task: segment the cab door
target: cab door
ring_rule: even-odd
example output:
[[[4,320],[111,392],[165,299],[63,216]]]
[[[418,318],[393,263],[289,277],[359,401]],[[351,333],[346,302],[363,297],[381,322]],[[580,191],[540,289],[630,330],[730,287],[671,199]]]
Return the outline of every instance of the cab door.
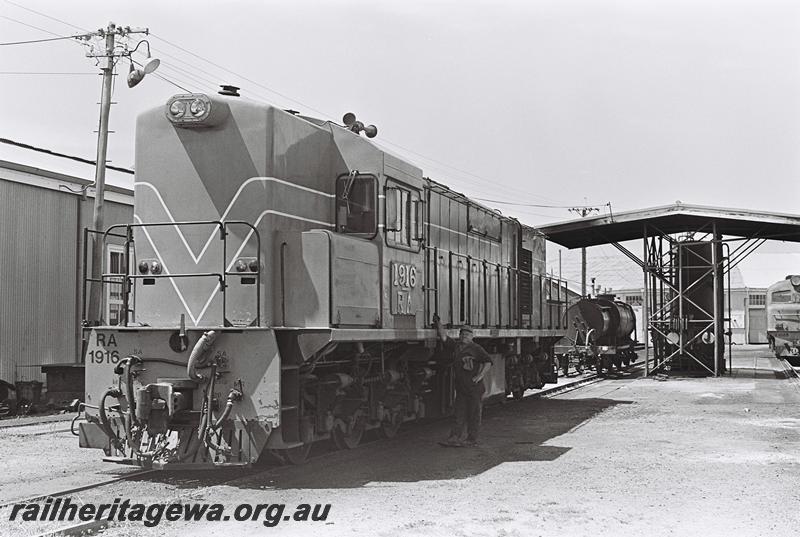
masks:
[[[385,192],[385,235],[384,266],[386,277],[384,281],[384,309],[386,313],[383,325],[388,328],[415,328],[425,325],[424,312],[424,268],[422,247],[423,237],[423,203],[420,190],[388,177]]]

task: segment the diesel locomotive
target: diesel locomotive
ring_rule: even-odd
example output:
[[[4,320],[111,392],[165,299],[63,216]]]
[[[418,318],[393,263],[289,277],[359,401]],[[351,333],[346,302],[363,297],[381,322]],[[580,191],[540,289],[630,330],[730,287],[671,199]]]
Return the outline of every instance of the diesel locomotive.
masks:
[[[800,275],[789,275],[783,280],[774,284],[768,288],[766,300],[767,324],[767,336],[770,347],[778,358],[785,357],[794,365],[800,365]]]
[[[370,429],[391,438],[404,422],[450,413],[454,396],[451,368],[437,346],[432,320],[437,315],[453,337],[459,326],[468,325],[495,362],[485,380],[487,397],[502,398],[557,380],[552,345],[566,333],[549,290],[558,285],[545,275],[545,242],[540,233],[424,176],[421,169],[375,145],[370,139],[378,131],[348,114],[340,125],[238,97],[236,90],[226,87],[219,95],[180,94],[137,118],[134,222],[102,231],[103,240],[121,252],[117,267],[103,267],[102,286],[113,289],[115,308],[105,319],[89,319],[85,334],[87,422],[80,427],[80,445],[105,450],[106,460],[155,468],[202,468],[253,464],[267,451],[291,463],[302,463],[314,441],[329,440],[339,449],[355,448]]]

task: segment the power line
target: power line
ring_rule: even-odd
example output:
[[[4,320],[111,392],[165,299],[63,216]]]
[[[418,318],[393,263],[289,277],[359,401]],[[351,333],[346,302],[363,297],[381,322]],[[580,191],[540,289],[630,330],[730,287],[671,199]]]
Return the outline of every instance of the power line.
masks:
[[[302,105],[312,111],[331,119],[331,116],[304,103],[296,100],[269,87],[259,83],[224,67],[205,58],[180,46],[152,33],[151,36],[190,55],[215,67],[268,91],[275,94],[296,104]]]
[[[98,76],[98,73],[76,72],[24,72],[4,71],[0,71],[0,75],[68,75],[72,76],[77,75],[85,75]]]
[[[38,152],[64,158],[83,163],[92,165],[96,165],[96,160],[92,160],[57,152],[5,138],[0,138],[0,143],[14,146]],[[133,170],[128,169],[115,166],[107,165],[106,168],[129,174],[134,174]]]
[[[561,209],[591,209],[598,210],[592,205],[553,205],[535,204],[512,202],[481,198],[474,198],[474,199],[485,202],[516,206],[540,208]]]
[[[19,8],[30,12],[46,18],[52,20],[81,31],[87,34],[88,30],[74,25],[65,21],[56,18],[32,9],[9,0],[4,0],[5,3],[13,5]]]
[[[270,87],[266,86],[222,66],[177,44],[163,38],[158,35],[151,33],[152,37],[161,41],[179,50],[228,73],[238,77],[245,81],[290,101],[316,113],[327,119],[332,120],[333,116],[327,113],[282,93]],[[492,183],[484,178],[470,172],[425,155],[384,138],[375,141],[378,145],[387,144],[426,160],[437,163],[457,172],[474,178],[478,180],[479,184],[491,185]],[[530,195],[548,200],[549,198],[525,192],[526,195]],[[469,182],[469,181],[460,177],[460,182]],[[522,193],[523,191],[519,189],[513,189]],[[214,76],[210,73],[204,72],[210,76]]]
[[[330,119],[332,116],[301,101],[292,98],[272,88],[259,83],[207,59],[177,44],[151,33],[152,37],[198,59],[254,85]],[[466,184],[475,184],[485,188],[494,184],[478,175],[425,155],[384,138],[382,138],[377,145],[384,143],[428,161],[436,163],[465,176],[470,176],[472,180],[462,177],[452,177],[450,173],[446,173],[450,180]],[[479,200],[494,203],[534,207],[559,209],[573,207],[539,204],[517,204],[495,200],[475,198]],[[8,0],[3,1],[41,16],[78,29],[80,28],[67,22],[24,7]],[[198,76],[176,66],[170,66],[171,68],[185,73],[183,77],[188,76],[195,80],[194,85],[199,81],[207,82],[216,88],[213,82]],[[185,92],[190,92],[187,88],[160,74],[154,75]],[[506,185],[505,188],[519,192],[527,196],[532,196],[547,200],[551,199],[540,196]],[[43,29],[6,17],[2,17],[24,25],[54,35],[58,35]],[[180,62],[210,76],[215,76],[187,62]],[[179,61],[176,57],[162,51],[164,55],[172,57]],[[58,39],[66,39],[71,36],[58,36]],[[535,214],[535,216],[549,217],[547,215]],[[429,164],[426,168],[436,168]]]
[[[69,39],[74,39],[79,36],[62,36],[58,37],[49,38],[33,40],[10,42],[6,42],[0,43],[0,46],[21,45],[56,41],[60,40]]]

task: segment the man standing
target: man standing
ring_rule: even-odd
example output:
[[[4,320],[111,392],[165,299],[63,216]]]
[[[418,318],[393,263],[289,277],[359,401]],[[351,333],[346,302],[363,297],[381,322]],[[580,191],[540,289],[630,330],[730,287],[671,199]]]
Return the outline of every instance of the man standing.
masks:
[[[453,369],[456,396],[455,401],[455,424],[445,444],[453,446],[475,446],[477,443],[482,411],[482,399],[485,389],[483,383],[483,378],[492,365],[491,359],[487,352],[479,345],[473,342],[473,332],[471,328],[466,326],[461,328],[458,341],[448,337],[437,315],[434,319],[434,324],[439,338],[444,344],[447,351],[452,354],[454,360]],[[467,434],[466,441],[463,441],[465,427]]]

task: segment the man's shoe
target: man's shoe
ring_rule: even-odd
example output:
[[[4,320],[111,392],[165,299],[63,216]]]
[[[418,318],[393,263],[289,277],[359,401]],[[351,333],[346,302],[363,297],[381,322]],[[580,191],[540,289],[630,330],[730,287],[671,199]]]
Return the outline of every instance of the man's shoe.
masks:
[[[468,439],[461,444],[465,447],[476,447],[478,446],[478,442],[476,440],[472,440]]]

